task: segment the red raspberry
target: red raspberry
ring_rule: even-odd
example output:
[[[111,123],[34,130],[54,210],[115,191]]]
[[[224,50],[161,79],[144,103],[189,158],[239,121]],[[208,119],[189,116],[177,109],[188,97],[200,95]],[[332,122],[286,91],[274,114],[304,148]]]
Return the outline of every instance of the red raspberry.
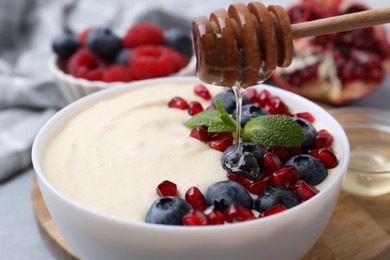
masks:
[[[79,78],[83,78],[88,80],[95,81],[102,80],[105,66],[105,63],[88,49],[86,48],[80,48],[75,54],[71,56],[67,65],[67,72],[75,77]]]
[[[131,70],[126,66],[120,65],[112,65],[105,69],[103,76],[103,81],[108,82],[119,82],[117,81],[124,82],[129,82],[133,80],[133,78],[131,74]]]
[[[123,39],[123,46],[127,48],[133,48],[142,45],[152,44],[159,45],[164,45],[164,34],[162,30],[158,27],[149,23],[143,22],[135,25],[129,29]]]
[[[135,48],[132,54],[129,58],[128,62],[128,66],[131,68],[134,79],[138,80],[152,78],[160,77],[164,77],[176,72],[179,66],[176,62],[177,54],[182,55],[172,49],[168,48],[164,46],[159,46],[147,45]]]
[[[187,62],[187,58],[182,54],[174,49],[168,48],[166,48],[167,55],[168,55],[171,57],[169,58],[174,67],[172,74],[177,72],[186,66]]]
[[[81,42],[83,46],[87,46],[87,40],[89,32],[93,29],[90,27],[87,28],[80,33],[78,34],[78,38],[80,42]]]

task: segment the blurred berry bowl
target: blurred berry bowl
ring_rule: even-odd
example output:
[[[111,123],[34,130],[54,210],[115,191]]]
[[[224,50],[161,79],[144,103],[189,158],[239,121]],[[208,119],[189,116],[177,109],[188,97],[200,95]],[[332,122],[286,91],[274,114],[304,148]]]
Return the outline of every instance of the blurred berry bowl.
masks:
[[[63,69],[64,63],[54,55],[49,59],[48,66],[51,73],[54,77],[56,85],[67,103],[70,103],[82,97],[100,90],[106,89],[115,86],[122,85],[126,82],[110,82],[110,83],[102,81],[91,81],[86,79],[78,78],[66,73]],[[195,66],[196,60],[193,56],[184,68],[169,76],[191,76],[195,74]]]
[[[84,96],[100,90],[130,82],[153,78],[172,76],[187,76],[195,74],[195,65],[196,61],[193,55],[192,39],[186,30],[179,28],[172,28],[165,31],[156,25],[141,22],[134,25],[122,36],[117,36],[111,29],[104,27],[97,27],[87,28],[78,34],[65,33],[57,36],[52,42],[52,48],[54,55],[50,57],[48,66],[51,73],[54,77],[59,90],[68,104]]]

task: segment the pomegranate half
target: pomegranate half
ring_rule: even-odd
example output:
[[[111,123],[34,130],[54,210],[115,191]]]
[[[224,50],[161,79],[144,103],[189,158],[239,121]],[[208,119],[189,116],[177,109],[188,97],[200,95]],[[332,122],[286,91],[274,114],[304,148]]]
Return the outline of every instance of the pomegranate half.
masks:
[[[273,81],[280,87],[294,92],[313,100],[324,102],[333,105],[342,105],[361,98],[375,90],[385,78],[390,68],[390,45],[385,27],[383,25],[328,35],[322,35],[294,40],[295,53],[292,64],[287,68],[278,68],[272,76]],[[287,9],[292,24],[366,10],[369,8],[361,3],[341,0],[303,0]]]

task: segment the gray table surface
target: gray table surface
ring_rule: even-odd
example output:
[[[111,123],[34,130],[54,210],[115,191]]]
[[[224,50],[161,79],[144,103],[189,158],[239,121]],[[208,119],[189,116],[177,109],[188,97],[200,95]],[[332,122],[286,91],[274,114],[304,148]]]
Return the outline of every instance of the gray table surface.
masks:
[[[29,169],[9,181],[0,185],[0,259],[12,260],[15,259],[55,259],[51,254],[48,248],[41,237],[36,223],[32,206],[31,188],[34,171]],[[385,109],[390,111],[390,76],[377,91],[363,99],[349,105],[358,106],[371,107]]]

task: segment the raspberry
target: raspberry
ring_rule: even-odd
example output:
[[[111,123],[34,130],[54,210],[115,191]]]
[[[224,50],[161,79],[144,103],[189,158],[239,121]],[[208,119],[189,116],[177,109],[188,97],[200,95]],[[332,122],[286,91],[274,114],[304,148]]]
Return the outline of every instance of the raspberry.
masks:
[[[134,78],[138,80],[158,77],[162,77],[167,76],[177,71],[178,67],[183,65],[178,64],[176,59],[178,55],[182,55],[174,50],[163,46],[145,45],[147,46],[143,46],[135,48],[133,52],[128,61],[128,66],[131,68]]]
[[[78,34],[78,38],[80,42],[81,42],[83,46],[87,46],[87,40],[89,32],[93,29],[90,27],[87,28],[80,33]]]
[[[122,41],[123,41],[123,46],[127,48],[133,48],[142,45],[152,44],[157,45],[164,45],[164,34],[162,30],[158,27],[149,23],[142,22],[135,25],[128,30],[125,36]]]
[[[133,80],[131,73],[131,71],[127,66],[119,65],[112,65],[105,69],[103,76],[103,81],[108,82],[115,82],[119,81],[124,82],[129,82]]]
[[[167,55],[168,55],[171,57],[169,58],[174,67],[172,74],[177,72],[186,66],[187,60],[187,59],[184,55],[179,52],[175,50],[170,48],[166,48]]]
[[[67,67],[67,72],[73,76],[78,78],[82,78],[93,81],[102,80],[105,65],[103,61],[86,48],[81,48],[70,58]]]

